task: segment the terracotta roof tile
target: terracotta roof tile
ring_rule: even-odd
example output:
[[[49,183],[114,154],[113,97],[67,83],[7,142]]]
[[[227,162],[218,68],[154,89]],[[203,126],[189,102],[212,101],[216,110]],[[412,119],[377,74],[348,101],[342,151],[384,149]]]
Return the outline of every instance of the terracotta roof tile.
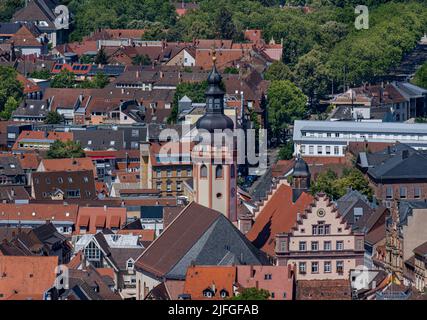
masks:
[[[58,257],[24,256],[0,256],[0,269],[2,273],[0,280],[0,300],[5,300],[9,299],[16,300],[34,299],[41,300],[45,292],[53,286],[56,278],[55,268],[58,266]]]
[[[193,266],[188,268],[184,288],[184,294],[190,294],[192,299],[204,299],[203,292],[205,289],[215,290],[213,298],[220,298],[220,294],[221,290],[226,290],[229,295],[233,296],[233,285],[236,281],[236,267],[232,266]]]
[[[314,200],[313,196],[307,193],[302,194],[294,204],[292,201],[292,188],[287,184],[285,183],[280,185],[259,213],[252,228],[246,235],[249,240],[258,248],[261,249],[270,255],[274,255],[275,241],[276,234],[290,232],[297,220],[297,214],[303,212]]]

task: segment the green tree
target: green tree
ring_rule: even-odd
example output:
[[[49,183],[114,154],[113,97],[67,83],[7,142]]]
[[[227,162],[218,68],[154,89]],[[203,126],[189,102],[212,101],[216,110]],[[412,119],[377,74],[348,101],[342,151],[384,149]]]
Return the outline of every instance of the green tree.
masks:
[[[267,93],[268,99],[268,114],[269,126],[272,136],[280,140],[283,138],[283,134],[289,124],[292,124],[294,120],[303,118],[307,110],[306,106],[307,104],[307,99],[303,92],[291,82],[287,80],[283,80],[281,81],[272,81]]]
[[[427,89],[427,61],[416,73],[413,79],[412,78],[412,83],[420,87]]]
[[[97,53],[94,60],[95,64],[105,65],[108,64],[108,57],[104,48],[102,46],[101,48]]]
[[[326,170],[328,171],[324,171],[318,174],[317,177],[314,182],[311,186],[311,192],[314,194],[321,192],[323,192],[327,194],[330,198],[334,199],[338,198],[338,191],[337,193],[335,182],[338,178],[337,174],[333,171],[330,169]]]
[[[217,32],[219,37],[222,39],[233,39],[236,35],[236,31],[237,33],[236,27],[233,22],[233,16],[230,10],[229,10],[225,7],[220,7],[220,8],[217,12],[215,18],[215,28]]]
[[[305,95],[309,98],[309,102],[311,106],[316,103],[328,93],[328,73],[325,65],[326,57],[324,53],[318,49],[314,49],[299,59],[294,71],[296,84],[301,88]]]
[[[17,79],[17,73],[14,68],[8,67],[0,66],[0,111],[5,109],[5,105],[8,100],[12,97],[15,101],[19,102],[23,95],[23,86]],[[12,99],[10,103],[13,103]]]
[[[25,0],[3,0],[1,1],[0,2],[0,22],[9,22],[9,21],[15,12],[24,6],[25,2]]]
[[[280,160],[289,160],[293,158],[294,148],[294,144],[292,141],[288,141],[280,148],[278,156]]]
[[[18,108],[19,104],[19,102],[12,96],[10,96],[7,100],[5,104],[4,108],[0,113],[0,118],[4,120],[8,120],[11,118],[13,111],[14,111]]]
[[[41,79],[46,79],[44,80],[50,79],[51,75],[50,71],[47,69],[41,69],[39,70],[34,71],[30,74],[30,78]]]
[[[106,74],[102,72],[98,72],[93,78],[92,80],[85,79],[85,80],[78,85],[78,87],[86,89],[96,88],[101,89],[99,88],[104,88],[109,82],[107,75],[104,75]]]
[[[150,65],[152,63],[150,57],[146,54],[142,55],[138,55],[132,58],[132,63],[133,65],[142,66]]]
[[[53,159],[76,158],[81,158],[85,157],[85,154],[79,143],[70,140],[66,142],[63,142],[59,140],[56,140],[50,147],[49,151],[47,153],[47,158],[49,159]]]
[[[199,83],[182,83],[178,84],[174,95],[173,104],[171,114],[168,118],[168,123],[174,123],[177,121],[178,111],[178,106],[179,100],[185,96],[189,97],[192,101],[196,103],[201,103],[205,101],[205,92],[207,89],[208,84],[207,81],[204,81]]]
[[[265,79],[273,81],[274,80],[288,80],[293,81],[293,75],[291,70],[290,69],[287,65],[280,61],[275,61],[269,66],[264,75]]]
[[[55,111],[49,111],[44,122],[46,123],[44,124],[59,124],[63,122],[64,121],[64,117],[57,112]]]
[[[231,297],[230,300],[266,300],[270,297],[270,293],[266,290],[265,289],[251,288],[245,288],[241,293],[234,297]]]
[[[73,88],[75,85],[75,77],[73,73],[65,69],[63,69],[60,73],[54,76],[50,86],[53,88]]]
[[[346,194],[349,188],[356,190],[368,197],[368,199],[372,200],[373,192],[367,180],[359,170],[355,168],[346,168],[343,172],[342,176],[339,179],[335,172],[329,169],[329,170],[325,172],[321,172],[317,177],[311,188],[312,193],[324,192],[330,197],[334,200],[338,199]]]
[[[347,193],[347,189],[352,188],[350,189],[356,190],[367,196],[371,201],[373,196],[373,191],[369,184],[368,180],[364,176],[358,169],[354,168],[346,168],[343,172],[342,177],[336,181],[335,185],[336,185],[337,194],[338,198],[341,197]]]

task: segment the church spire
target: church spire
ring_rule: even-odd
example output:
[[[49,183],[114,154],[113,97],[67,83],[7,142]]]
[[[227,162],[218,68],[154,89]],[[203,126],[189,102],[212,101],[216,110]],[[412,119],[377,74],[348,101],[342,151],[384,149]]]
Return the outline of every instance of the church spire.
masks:
[[[224,114],[224,99],[225,93],[221,87],[222,81],[222,76],[218,71],[216,65],[217,59],[215,47],[212,50],[212,61],[213,67],[207,78],[208,87],[205,93],[206,99],[206,114],[197,121],[196,126],[199,129],[204,129],[212,133],[213,133],[215,129],[221,130],[230,129],[230,130],[234,129],[234,124],[232,120]]]

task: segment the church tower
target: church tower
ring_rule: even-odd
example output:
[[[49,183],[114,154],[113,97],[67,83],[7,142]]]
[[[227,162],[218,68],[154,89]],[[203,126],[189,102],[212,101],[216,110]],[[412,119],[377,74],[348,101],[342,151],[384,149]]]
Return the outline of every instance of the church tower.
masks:
[[[295,203],[300,196],[303,192],[307,192],[310,188],[310,181],[311,175],[307,164],[298,154],[293,170],[292,188],[293,202]]]
[[[214,137],[214,133],[223,132],[224,136],[227,131],[231,133],[234,128],[234,124],[232,120],[224,114],[224,97],[225,93],[221,88],[222,78],[216,67],[216,63],[215,50],[213,50],[213,68],[207,79],[208,87],[205,93],[206,99],[206,112],[196,123],[197,130],[203,135],[203,132],[209,135],[211,140],[209,144],[198,144],[193,150],[193,175],[195,193],[194,198],[197,203],[220,212],[233,222],[237,221],[237,158],[235,138],[229,135],[228,138],[231,143],[222,143],[218,145]]]

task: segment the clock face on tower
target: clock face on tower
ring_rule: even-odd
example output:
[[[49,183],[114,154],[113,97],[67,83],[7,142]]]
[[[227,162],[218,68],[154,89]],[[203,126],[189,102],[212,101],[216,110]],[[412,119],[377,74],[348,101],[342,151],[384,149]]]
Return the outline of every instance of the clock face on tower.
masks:
[[[322,218],[323,217],[324,217],[326,213],[324,209],[322,208],[321,208],[317,210],[317,216]]]

